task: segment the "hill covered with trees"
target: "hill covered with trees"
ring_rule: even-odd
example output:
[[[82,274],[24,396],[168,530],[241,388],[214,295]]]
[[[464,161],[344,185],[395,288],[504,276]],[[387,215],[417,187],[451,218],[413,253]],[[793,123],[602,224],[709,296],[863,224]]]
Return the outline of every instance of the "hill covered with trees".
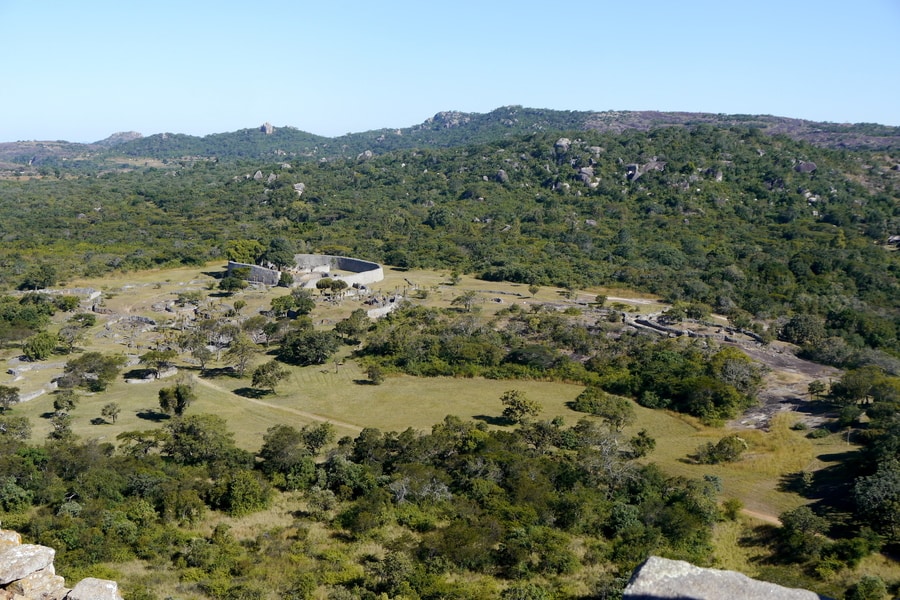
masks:
[[[628,128],[591,116],[506,107],[484,117],[447,112],[417,128],[328,140],[285,128],[195,138],[170,135],[120,141],[69,161],[39,161],[0,182],[0,286],[27,292],[0,301],[0,334],[29,358],[43,360],[63,342],[44,335],[55,313],[74,310],[68,301],[31,292],[80,276],[226,260],[286,262],[294,251],[359,256],[401,269],[428,268],[532,286],[628,288],[657,295],[670,304],[666,319],[703,319],[715,311],[764,342],[779,336],[818,361],[848,368],[831,386],[809,390],[840,407],[841,419],[854,424],[865,410],[864,450],[840,488],[856,505],[831,526],[857,529],[826,543],[829,522],[808,509],[787,513],[773,542],[782,560],[824,577],[897,540],[898,338],[898,153],[887,144],[879,150],[831,147],[770,131],[765,118],[687,118],[660,128],[655,114],[634,113]],[[303,599],[327,589],[334,597],[613,598],[627,572],[652,551],[701,563],[709,556],[713,524],[740,508],[718,505],[716,480],[669,477],[645,461],[653,439],[617,435],[629,421],[629,400],[694,415],[706,423],[720,423],[750,404],[762,373],[737,350],[631,334],[621,327],[541,308],[506,311],[485,323],[473,318],[464,293],[449,310],[407,308],[376,324],[341,322],[331,331],[313,325],[311,299],[300,293],[273,300],[271,311],[241,320],[236,302],[229,322],[206,318],[140,358],[156,374],[188,350],[205,373],[215,350],[227,359],[242,355],[236,377],[252,372],[256,391],[274,390],[286,365],[323,364],[344,341],[355,345],[374,385],[386,371],[423,376],[554,379],[587,385],[572,406],[595,417],[567,427],[562,421],[530,421],[531,406],[512,391],[502,399],[508,411],[490,427],[449,417],[427,432],[366,430],[337,442],[329,428],[272,427],[255,453],[237,448],[221,418],[187,412],[191,394],[176,387],[160,394],[166,425],[120,436],[117,445],[71,438],[62,392],[50,439],[42,447],[27,442],[29,424],[7,410],[19,402],[15,388],[6,387],[0,423],[0,506],[33,538],[59,549],[62,562],[75,570],[140,559],[174,571],[198,593],[215,598],[265,598],[266,571],[279,594]],[[240,543],[223,526],[188,534],[212,511],[237,517],[267,508],[277,491],[303,495],[303,513],[283,528]],[[118,377],[123,358],[85,351],[66,363],[60,385],[100,393]],[[727,436],[696,451],[700,463],[734,460],[746,446],[739,437]],[[278,346],[265,370],[248,369],[263,340]],[[75,314],[66,322],[73,352],[80,331],[93,315]],[[835,128],[838,134],[893,135],[882,127]],[[221,293],[238,293],[245,282],[224,278]],[[800,477],[793,485],[812,493],[825,487]],[[152,590],[136,586],[132,598],[153,598]],[[357,552],[368,543],[378,544],[378,555]],[[304,351],[321,347],[323,355],[308,359]],[[115,421],[116,406],[102,414]]]

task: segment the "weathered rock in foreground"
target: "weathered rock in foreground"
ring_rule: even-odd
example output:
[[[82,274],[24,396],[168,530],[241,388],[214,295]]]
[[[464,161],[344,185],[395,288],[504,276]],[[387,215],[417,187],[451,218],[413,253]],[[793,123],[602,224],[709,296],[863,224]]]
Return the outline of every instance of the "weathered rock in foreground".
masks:
[[[0,530],[0,600],[123,600],[116,582],[92,578],[87,578],[78,583],[72,590],[66,589],[64,578],[55,574],[54,559],[56,550],[44,546],[29,544],[21,544],[21,536],[14,531]]]
[[[123,600],[118,591],[117,582],[92,578],[85,578],[74,587],[66,597],[66,600]]]
[[[763,600],[828,600],[822,596],[806,590],[787,588],[775,584],[755,580],[736,572],[696,567],[688,562],[651,557],[635,571],[623,594],[623,600]]]

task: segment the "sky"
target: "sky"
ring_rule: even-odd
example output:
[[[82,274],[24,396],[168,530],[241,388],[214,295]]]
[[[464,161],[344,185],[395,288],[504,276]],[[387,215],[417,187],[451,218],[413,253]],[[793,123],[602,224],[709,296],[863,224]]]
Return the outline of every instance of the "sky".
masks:
[[[0,81],[0,142],[27,140],[99,141],[115,132],[210,134],[260,126],[264,121],[325,136],[415,125],[443,110],[486,113],[504,105],[584,111],[647,110],[773,115],[831,122],[873,122],[900,127],[900,0],[757,0],[753,2],[686,0],[609,1],[461,0],[438,2],[403,0],[258,0],[254,2],[223,0],[0,0],[0,49],[5,69]]]

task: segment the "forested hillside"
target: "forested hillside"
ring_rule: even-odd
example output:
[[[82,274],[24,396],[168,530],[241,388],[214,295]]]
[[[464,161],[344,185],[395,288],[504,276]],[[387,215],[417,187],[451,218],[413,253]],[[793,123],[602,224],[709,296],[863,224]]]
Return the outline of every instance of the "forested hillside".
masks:
[[[801,314],[816,315],[815,335],[839,334],[851,345],[897,351],[897,256],[888,240],[898,232],[896,156],[829,150],[748,129],[724,129],[702,126],[693,129],[667,128],[647,133],[545,133],[456,148],[395,151],[386,155],[294,164],[195,160],[124,173],[0,181],[3,217],[2,279],[9,287],[39,285],[37,270],[53,272],[52,280],[119,269],[198,263],[223,257],[228,240],[288,238],[311,250],[357,255],[400,267],[450,268],[492,279],[565,286],[625,285],[725,314],[739,325]]]

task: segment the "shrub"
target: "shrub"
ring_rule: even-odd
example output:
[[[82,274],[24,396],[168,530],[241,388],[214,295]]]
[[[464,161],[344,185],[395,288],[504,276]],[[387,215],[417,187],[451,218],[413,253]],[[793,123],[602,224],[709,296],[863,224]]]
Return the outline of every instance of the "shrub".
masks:
[[[704,464],[717,464],[725,462],[734,462],[738,460],[743,452],[747,449],[747,444],[745,440],[736,434],[732,434],[721,439],[716,443],[709,442],[699,447],[692,457],[697,463]]]

